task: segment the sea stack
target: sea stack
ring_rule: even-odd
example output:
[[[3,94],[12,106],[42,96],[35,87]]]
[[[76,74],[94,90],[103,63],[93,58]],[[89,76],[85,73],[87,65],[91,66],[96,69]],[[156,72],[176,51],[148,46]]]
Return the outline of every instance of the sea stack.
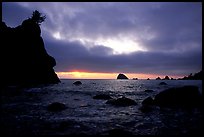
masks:
[[[3,22],[1,22],[1,37],[2,35],[1,42],[2,50],[1,52],[5,54],[2,58],[1,66],[3,66],[2,75],[3,85],[21,85],[50,84],[59,83],[60,81],[55,72],[53,68],[56,64],[56,62],[54,58],[48,54],[45,48],[43,40],[41,36],[41,32],[40,25],[30,18],[23,21],[22,24],[14,28],[9,27]]]
[[[117,77],[117,79],[128,79],[128,77],[123,74],[119,74]]]

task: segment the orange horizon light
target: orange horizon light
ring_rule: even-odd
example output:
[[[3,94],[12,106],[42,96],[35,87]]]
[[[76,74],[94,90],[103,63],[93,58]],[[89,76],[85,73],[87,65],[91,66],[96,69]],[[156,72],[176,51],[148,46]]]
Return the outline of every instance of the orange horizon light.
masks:
[[[62,79],[116,79],[119,73],[113,73],[91,72],[82,71],[78,70],[73,70],[75,71],[65,72],[56,72],[59,78]],[[125,73],[126,76],[130,79],[136,78],[141,79],[148,79],[146,78],[152,79],[156,79],[157,77],[164,78],[166,75],[147,74],[135,73]],[[179,76],[169,76],[171,79],[171,77],[175,78],[179,78]]]

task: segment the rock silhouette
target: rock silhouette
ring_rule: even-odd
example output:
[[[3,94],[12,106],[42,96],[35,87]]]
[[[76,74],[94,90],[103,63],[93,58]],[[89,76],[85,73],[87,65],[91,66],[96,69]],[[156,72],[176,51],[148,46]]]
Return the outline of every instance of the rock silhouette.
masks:
[[[2,71],[3,85],[11,85],[16,84],[14,85],[29,84],[50,84],[59,83],[60,81],[55,72],[53,68],[56,64],[55,59],[48,54],[45,49],[43,40],[41,36],[41,30],[39,24],[35,22],[32,18],[30,18],[23,21],[22,24],[14,28],[9,27],[3,22],[1,22],[1,46],[4,48],[1,48],[2,56],[3,54],[1,65],[3,70]]]
[[[156,80],[161,80],[161,78],[159,77],[157,77]]]
[[[149,97],[147,98],[142,101],[142,105],[149,105],[153,104],[153,100],[154,101],[151,97]]]
[[[178,80],[202,80],[203,71],[201,70],[200,72],[196,73],[193,75],[192,72],[189,76],[185,76],[182,78],[178,78]]]
[[[166,77],[162,80],[169,80],[171,79],[167,76],[164,76]]]
[[[55,103],[52,103],[47,106],[47,110],[52,112],[56,112],[61,111],[67,108],[65,105],[65,104],[57,102],[53,102]]]
[[[148,105],[142,105],[142,106],[138,108],[141,112],[146,113],[151,112],[153,110],[152,106]]]
[[[80,81],[76,81],[72,84],[77,85],[81,85],[83,83]]]
[[[108,104],[109,104],[117,106],[127,106],[136,105],[137,104],[134,100],[124,97],[116,99],[111,99],[106,102]]]
[[[142,103],[144,105],[154,105],[162,107],[171,107],[188,108],[197,107],[201,107],[202,96],[199,92],[198,87],[194,86],[185,86],[181,87],[175,88],[170,88],[159,93],[155,96],[154,100],[150,97],[146,98]]]
[[[166,85],[168,84],[164,82],[160,82],[159,85]]]
[[[101,95],[96,95],[92,98],[94,99],[98,99],[107,100],[112,99],[112,97],[108,95],[104,94],[99,94]]]
[[[123,74],[119,74],[117,77],[117,79],[128,79],[128,77]]]
[[[143,92],[154,92],[154,90],[150,90],[148,89]]]
[[[183,86],[185,87],[172,88],[165,90],[156,95],[154,100],[154,104],[159,106],[176,107],[192,107],[201,105],[201,96],[198,90],[198,87],[194,86]]]

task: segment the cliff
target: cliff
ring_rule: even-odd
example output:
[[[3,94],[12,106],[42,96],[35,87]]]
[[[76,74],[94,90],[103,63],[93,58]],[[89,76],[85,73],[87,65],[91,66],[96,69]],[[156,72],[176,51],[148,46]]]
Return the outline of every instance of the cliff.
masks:
[[[1,67],[2,79],[3,85],[7,85],[36,84],[50,84],[59,83],[60,81],[55,72],[53,68],[56,64],[55,59],[48,54],[45,49],[43,40],[41,36],[41,30],[39,25],[31,19],[23,20],[23,23],[15,28],[11,28],[7,26],[4,22],[1,22],[0,28],[1,38],[1,60],[2,58]]]

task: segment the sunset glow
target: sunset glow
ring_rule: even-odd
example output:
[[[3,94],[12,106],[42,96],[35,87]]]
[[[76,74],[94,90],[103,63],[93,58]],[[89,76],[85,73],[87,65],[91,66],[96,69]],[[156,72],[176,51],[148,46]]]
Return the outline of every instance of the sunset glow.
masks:
[[[74,71],[72,72],[56,72],[59,78],[62,79],[116,79],[118,74],[120,73],[103,73],[87,72]],[[146,78],[154,79],[158,77],[158,75],[152,74],[146,74],[130,73],[125,73],[126,76],[130,79],[136,78],[141,79],[148,79]],[[169,76],[171,79],[171,77],[175,78],[179,78],[179,76]],[[166,76],[164,75],[159,75],[160,78],[164,78]]]

